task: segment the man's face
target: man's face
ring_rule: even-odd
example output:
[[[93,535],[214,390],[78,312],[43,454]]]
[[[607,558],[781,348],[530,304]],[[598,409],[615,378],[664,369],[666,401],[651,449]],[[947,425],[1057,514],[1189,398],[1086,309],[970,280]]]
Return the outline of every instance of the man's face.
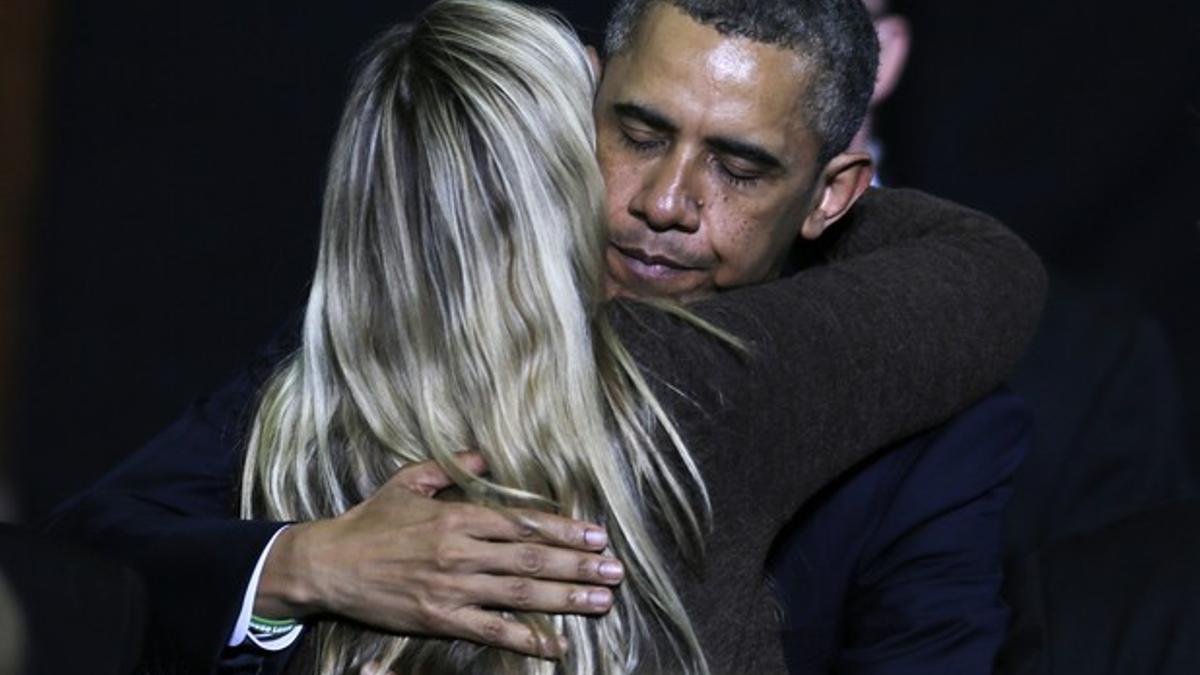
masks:
[[[802,59],[792,51],[721,34],[668,5],[658,4],[649,10],[627,49],[607,63],[596,101],[599,161],[607,184],[610,244],[606,254],[611,292],[635,297],[664,296],[689,301],[726,289],[777,277],[813,204],[818,144],[803,120],[806,74]]]

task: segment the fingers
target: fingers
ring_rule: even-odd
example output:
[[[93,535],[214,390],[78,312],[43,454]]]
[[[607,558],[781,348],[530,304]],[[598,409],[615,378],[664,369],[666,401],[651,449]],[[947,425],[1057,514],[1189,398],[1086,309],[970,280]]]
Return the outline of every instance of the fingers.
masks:
[[[606,531],[598,525],[535,511],[516,509],[509,516],[483,507],[474,507],[467,516],[470,534],[479,538],[500,541],[519,541],[534,542],[589,551],[601,551],[609,544]]]
[[[520,622],[506,618],[498,613],[471,607],[464,607],[454,612],[450,619],[454,634],[463,635],[472,640],[480,643],[498,647],[525,654],[545,658],[555,658],[565,653],[567,649],[566,639],[560,636],[540,636]]]
[[[609,543],[605,529],[594,524],[536,511],[517,509],[505,514],[483,507],[462,507],[444,524],[450,529],[460,529],[477,538],[503,541],[530,541],[591,551],[602,551]],[[434,497],[436,493],[453,485],[453,481],[433,460],[411,464],[403,468],[389,481],[426,497]],[[476,474],[486,473],[486,461],[479,452],[462,452],[455,455],[464,470]]]
[[[484,457],[481,453],[472,451],[457,452],[455,457],[462,469],[467,472],[478,476],[486,473],[487,469],[486,461]]]
[[[622,580],[624,572],[622,564],[614,558],[544,545],[527,543],[502,543],[480,542],[469,549],[470,560],[464,560],[456,568],[464,572],[479,572],[551,580],[608,585],[616,585]]]
[[[586,586],[512,576],[500,576],[481,574],[466,578],[462,590],[480,605],[487,607],[523,611],[563,614],[603,614],[611,609],[614,597],[612,590],[604,587]]]
[[[453,481],[434,460],[428,460],[407,465],[396,473],[390,481],[427,497],[433,497],[436,493],[453,485]],[[479,452],[457,452],[455,458],[461,468],[471,474],[480,475],[486,472],[487,468],[485,458]]]

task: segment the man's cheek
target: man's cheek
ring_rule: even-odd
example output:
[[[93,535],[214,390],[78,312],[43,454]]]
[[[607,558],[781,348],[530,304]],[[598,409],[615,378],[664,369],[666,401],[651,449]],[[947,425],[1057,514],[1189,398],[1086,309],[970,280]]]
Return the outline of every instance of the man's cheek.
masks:
[[[721,261],[713,276],[714,284],[722,290],[726,290],[761,282],[765,280],[765,273],[752,263],[755,257],[752,252],[743,250],[734,252],[726,256],[721,256]]]
[[[630,204],[640,188],[642,181],[640,168],[634,159],[628,157],[628,161],[602,164],[602,173],[605,183],[607,211],[610,219],[628,218]]]
[[[607,227],[612,239],[620,240],[622,235],[633,235],[642,225],[635,217],[630,214],[629,203],[629,198],[622,193],[610,193],[606,203]]]

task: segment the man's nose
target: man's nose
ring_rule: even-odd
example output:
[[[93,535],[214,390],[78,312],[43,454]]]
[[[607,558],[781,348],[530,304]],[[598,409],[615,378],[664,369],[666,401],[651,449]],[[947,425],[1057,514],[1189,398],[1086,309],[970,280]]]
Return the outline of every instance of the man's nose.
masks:
[[[676,230],[694,232],[699,228],[701,201],[691,182],[694,162],[681,154],[673,153],[662,158],[649,174],[641,190],[630,203],[630,213],[645,222],[650,228],[657,231]]]

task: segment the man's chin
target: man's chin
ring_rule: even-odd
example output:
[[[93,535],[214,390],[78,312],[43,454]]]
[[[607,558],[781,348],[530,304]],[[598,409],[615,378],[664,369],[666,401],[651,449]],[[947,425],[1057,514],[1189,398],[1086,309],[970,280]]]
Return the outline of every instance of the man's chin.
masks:
[[[697,287],[693,286],[679,287],[668,284],[651,284],[643,282],[635,284],[624,282],[610,274],[606,278],[606,295],[609,300],[620,298],[638,300],[670,300],[681,303],[690,303],[713,295],[714,291],[705,286]]]

